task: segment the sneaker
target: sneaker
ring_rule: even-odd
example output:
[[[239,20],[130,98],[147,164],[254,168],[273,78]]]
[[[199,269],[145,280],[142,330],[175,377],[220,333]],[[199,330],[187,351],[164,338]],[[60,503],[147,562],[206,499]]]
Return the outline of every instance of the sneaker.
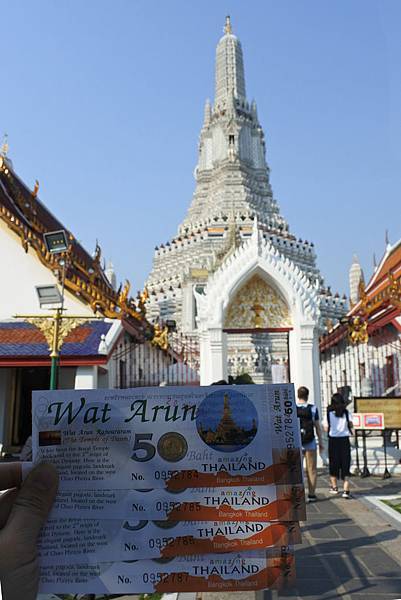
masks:
[[[348,499],[352,498],[351,493],[349,491],[345,491],[342,493],[342,497],[346,499]]]
[[[338,488],[336,487],[330,487],[329,492],[330,494],[337,495],[338,493]]]
[[[317,501],[317,497],[316,495],[312,495],[308,494],[308,502],[311,503],[315,502]]]

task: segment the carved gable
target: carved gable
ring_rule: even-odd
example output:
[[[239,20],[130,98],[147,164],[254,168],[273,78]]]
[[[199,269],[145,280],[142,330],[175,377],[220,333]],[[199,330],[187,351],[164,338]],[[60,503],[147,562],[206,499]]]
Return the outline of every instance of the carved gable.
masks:
[[[285,301],[278,291],[268,284],[259,275],[254,275],[247,283],[242,286],[228,307],[225,319],[224,328],[229,329],[272,328],[291,327],[291,318],[288,307]]]

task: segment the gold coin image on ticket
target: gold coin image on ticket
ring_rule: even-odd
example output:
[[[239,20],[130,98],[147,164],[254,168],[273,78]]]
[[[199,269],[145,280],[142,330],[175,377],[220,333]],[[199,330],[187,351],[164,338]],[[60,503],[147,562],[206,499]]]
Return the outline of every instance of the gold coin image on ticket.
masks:
[[[169,462],[178,462],[186,456],[188,449],[188,445],[184,436],[176,432],[169,432],[162,435],[158,441],[157,448],[159,455],[165,460]]]

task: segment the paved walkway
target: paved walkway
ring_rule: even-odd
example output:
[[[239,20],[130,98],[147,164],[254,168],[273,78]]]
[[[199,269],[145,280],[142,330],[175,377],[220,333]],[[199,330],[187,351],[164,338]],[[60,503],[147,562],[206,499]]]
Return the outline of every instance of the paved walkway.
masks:
[[[280,593],[265,593],[265,598],[296,598],[304,600],[327,600],[340,598],[346,600],[392,600],[401,599],[401,523],[398,523],[362,499],[366,495],[383,495],[401,493],[401,477],[384,480],[372,477],[364,479],[357,477],[352,478],[352,491],[354,499],[346,500],[339,497],[330,497],[328,493],[328,478],[321,475],[317,492],[320,499],[316,504],[308,505],[308,520],[303,527],[304,544],[296,550],[297,582],[297,589]]]

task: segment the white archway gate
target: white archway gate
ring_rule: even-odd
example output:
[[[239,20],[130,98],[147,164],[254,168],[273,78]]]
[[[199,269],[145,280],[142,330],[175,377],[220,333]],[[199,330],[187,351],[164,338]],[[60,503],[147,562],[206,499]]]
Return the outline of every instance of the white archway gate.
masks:
[[[227,335],[224,331],[224,322],[227,308],[238,291],[252,276],[257,275],[277,289],[288,305],[293,327],[289,335],[289,349],[291,369],[291,378],[296,387],[304,385],[310,389],[310,399],[320,406],[320,387],[318,341],[318,329],[320,314],[318,297],[315,289],[301,270],[290,260],[277,251],[268,240],[263,238],[255,219],[252,237],[227,258],[209,280],[206,294],[202,295],[195,292],[198,309],[198,323],[200,346],[200,376],[202,385],[208,385],[215,381],[227,378]]]

